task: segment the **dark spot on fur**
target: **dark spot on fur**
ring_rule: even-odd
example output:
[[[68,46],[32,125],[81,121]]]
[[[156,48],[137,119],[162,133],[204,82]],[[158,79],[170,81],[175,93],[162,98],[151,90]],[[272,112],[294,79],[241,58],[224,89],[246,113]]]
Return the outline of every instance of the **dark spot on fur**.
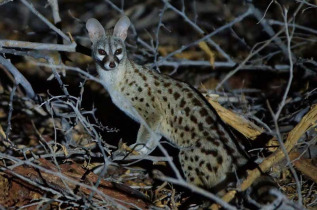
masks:
[[[169,94],[173,94],[171,93],[173,92],[171,88],[169,88],[168,91]]]
[[[186,104],[186,100],[185,102],[184,98],[182,98],[180,104],[180,108],[183,108]]]
[[[197,118],[193,115],[191,115],[190,119],[192,122],[197,123]]]
[[[217,130],[219,135],[221,136],[225,136],[225,133],[223,132],[224,131],[219,128],[218,130]]]
[[[167,97],[163,96],[163,100],[166,102],[167,101]]]
[[[157,81],[154,82],[155,86],[159,86],[161,84]]]
[[[199,162],[199,167],[202,167],[205,162],[206,161],[202,160]]]
[[[215,146],[220,146],[220,142],[216,140],[216,141],[213,142]]]
[[[223,161],[223,160],[222,156],[218,156],[217,159],[218,164],[221,165]]]
[[[183,88],[182,91],[186,93],[188,93],[190,90],[187,88]]]
[[[203,131],[204,129],[203,123],[199,123],[198,125],[199,131]]]
[[[209,114],[208,113],[208,112],[206,108],[202,108],[199,112],[202,117],[203,117]]]
[[[188,160],[188,156],[185,154],[184,155],[184,160],[187,161]]]
[[[158,90],[158,93],[161,94],[163,92],[160,90]]]
[[[228,146],[225,147],[225,148],[229,154],[234,154],[235,152],[236,151],[232,148]]]
[[[213,142],[214,140],[212,137],[208,136],[207,139],[207,141]]]
[[[206,123],[210,125],[213,123],[213,120],[209,115],[206,119]]]
[[[180,83],[176,83],[176,86],[180,88],[182,88],[182,85]]]
[[[178,123],[181,124],[183,119],[181,116],[178,118]]]
[[[138,87],[138,91],[141,92],[142,92],[142,88],[140,87]]]
[[[197,154],[195,157],[195,161],[197,162],[199,160],[199,156]]]
[[[197,106],[201,106],[201,102],[196,98],[194,98],[192,102],[193,102],[193,105]]]
[[[229,143],[229,139],[224,136],[220,136],[222,142],[227,143]]]
[[[172,83],[164,83],[164,87],[169,87],[171,84]]]
[[[175,92],[174,95],[175,100],[177,100],[180,96],[181,95],[177,92]]]
[[[192,98],[193,97],[193,93],[191,92],[190,92],[187,94],[188,98]]]
[[[218,153],[217,150],[208,150],[204,148],[203,149],[202,147],[201,152],[207,155],[211,155],[215,157],[219,154]]]
[[[186,125],[184,129],[186,129],[184,130],[188,132],[189,131],[189,127]]]
[[[197,175],[201,174],[198,168],[195,168],[195,171]]]
[[[196,142],[196,147],[200,148],[201,146],[201,142],[199,141]]]
[[[213,172],[213,171],[212,167],[210,163],[207,163],[206,165],[207,169],[211,172]]]
[[[131,82],[127,85],[131,86],[136,83],[134,82],[136,81],[133,81]]]
[[[214,157],[218,156],[218,151],[216,150],[211,150],[210,152]]]
[[[188,107],[187,106],[184,110],[186,114],[186,116],[189,116],[190,108]]]

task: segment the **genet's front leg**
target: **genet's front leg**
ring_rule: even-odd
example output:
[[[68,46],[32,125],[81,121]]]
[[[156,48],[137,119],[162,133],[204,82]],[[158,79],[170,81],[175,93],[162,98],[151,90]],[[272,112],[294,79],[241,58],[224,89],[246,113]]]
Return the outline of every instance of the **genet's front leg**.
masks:
[[[129,148],[133,149],[138,152],[142,155],[145,155],[150,153],[155,149],[158,144],[159,140],[163,137],[160,135],[155,133],[148,130],[145,126],[141,125],[138,132],[137,139],[136,143],[129,146],[131,147]]]

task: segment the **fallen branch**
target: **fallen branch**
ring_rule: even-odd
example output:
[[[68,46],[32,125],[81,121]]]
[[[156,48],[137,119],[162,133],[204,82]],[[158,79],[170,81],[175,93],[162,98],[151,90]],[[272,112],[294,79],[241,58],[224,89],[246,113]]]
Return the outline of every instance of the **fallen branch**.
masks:
[[[209,96],[205,96],[210,104],[214,107],[221,118],[224,122],[232,127],[238,131],[246,137],[252,140],[253,140],[262,133],[264,132],[264,130],[245,118],[227,109],[226,109],[219,104],[215,98]]]
[[[314,105],[311,109],[303,118],[297,126],[289,133],[285,143],[285,147],[288,154],[300,138],[307,130],[313,126],[316,126],[317,116],[317,105]],[[272,166],[280,161],[284,158],[284,154],[281,148],[279,148],[272,154],[268,157],[260,164],[259,163],[259,168],[264,172],[268,171]],[[249,188],[252,184],[261,174],[260,169],[259,171],[257,168],[250,171],[248,171],[248,175],[247,177],[242,183],[239,190],[244,191]],[[229,202],[233,199],[237,191],[235,190],[231,190],[222,198],[224,201]]]
[[[289,154],[290,159],[292,160],[295,167],[300,171],[311,179],[316,183],[317,183],[317,167],[312,163],[312,159],[309,159],[300,157],[301,154],[299,152],[295,152],[295,151]]]
[[[75,198],[79,199],[79,196],[71,193],[76,192],[83,197],[88,196],[93,191],[98,191],[93,198],[95,201],[108,201],[110,206],[118,206],[129,208],[139,208],[143,209],[147,208],[147,202],[140,199],[141,193],[137,194],[137,191],[125,186],[126,189],[132,191],[130,194],[118,191],[116,184],[103,180],[102,179],[98,189],[90,185],[98,181],[98,175],[91,173],[89,173],[79,164],[74,163],[70,164],[69,163],[60,165],[61,173],[57,172],[56,166],[49,161],[44,159],[38,159],[36,164],[25,165],[14,168],[13,170],[1,168],[2,174],[0,178],[7,180],[10,184],[4,190],[2,195],[7,193],[7,197],[10,198],[22,190],[24,196],[19,197],[19,204],[20,206],[30,201],[29,195],[33,193],[35,197],[40,197],[45,192],[50,192],[56,195],[64,196],[70,199],[72,206],[72,202],[76,202]],[[62,181],[66,181],[72,191],[72,192],[67,191]],[[21,186],[27,186],[27,188],[21,188]],[[32,165],[38,167],[36,168],[32,167]],[[72,195],[75,197],[72,199]]]

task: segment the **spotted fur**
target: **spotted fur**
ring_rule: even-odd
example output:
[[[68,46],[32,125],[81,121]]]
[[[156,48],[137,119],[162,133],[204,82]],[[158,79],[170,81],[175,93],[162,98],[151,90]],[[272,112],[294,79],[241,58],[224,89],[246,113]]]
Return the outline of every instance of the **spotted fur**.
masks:
[[[130,22],[127,17],[123,17],[117,23],[113,33],[106,33],[103,28],[97,20],[93,19],[88,20],[87,27],[93,45],[92,49],[98,72],[108,91],[112,99],[113,103],[129,116],[140,124],[140,128],[138,134],[136,144],[132,145],[141,153],[147,154],[154,150],[159,140],[164,137],[178,147],[180,151],[179,156],[180,162],[186,178],[190,182],[202,186],[211,188],[226,179],[227,175],[234,172],[238,167],[245,164],[246,160],[239,152],[224,124],[219,118],[217,114],[197,91],[187,84],[173,79],[165,75],[163,75],[139,65],[128,59],[124,42]],[[115,55],[116,49],[122,49],[121,55]],[[107,55],[100,55],[99,50],[101,49],[105,51]],[[115,68],[110,66],[110,62],[115,62]]]

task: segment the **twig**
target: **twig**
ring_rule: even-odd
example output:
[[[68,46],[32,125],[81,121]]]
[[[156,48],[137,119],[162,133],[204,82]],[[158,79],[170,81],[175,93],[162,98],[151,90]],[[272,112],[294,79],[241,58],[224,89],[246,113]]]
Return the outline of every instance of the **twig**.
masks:
[[[149,50],[153,53],[155,53],[155,50],[148,44],[144,41],[138,36],[137,35],[137,33],[134,25],[131,21],[131,28],[135,37],[138,37],[136,38],[137,42],[141,44],[141,45]],[[121,9],[114,4],[114,3],[109,0],[105,0],[105,2],[109,4],[112,8],[119,12],[122,16],[123,15],[125,14],[123,8],[121,8]]]
[[[193,66],[206,67],[210,67],[211,65],[209,61],[204,61],[200,60],[194,61],[196,60],[186,60],[184,59],[180,60],[176,60],[176,59],[173,61],[165,61],[161,63],[158,64],[158,66],[170,66],[176,68],[184,66]],[[289,72],[288,69],[289,69],[289,65],[276,65],[272,67],[273,66],[261,65],[246,65],[241,68],[241,70],[256,71],[269,71],[281,73],[282,72]],[[231,68],[235,67],[238,63],[232,63],[224,62],[218,61],[220,62],[214,62],[214,65],[215,69],[220,68]]]
[[[211,38],[213,36],[222,31],[231,27],[235,24],[242,21],[243,19],[252,14],[252,10],[249,8],[245,13],[237,17],[233,20],[225,25],[218,28],[212,32],[193,42],[184,46],[183,46],[177,50],[169,54],[163,58],[158,61],[159,64],[164,62],[176,54],[180,53],[186,49],[193,46],[197,45],[201,42]],[[231,62],[230,60],[229,63]]]
[[[8,3],[14,1],[12,0],[3,0],[0,2],[0,6],[1,6]]]
[[[25,6],[29,8],[31,12],[44,22],[47,26],[53,30],[58,34],[65,40],[69,43],[71,43],[71,42],[70,38],[59,29],[50,22],[41,14],[36,10],[32,4],[31,4],[26,0],[20,0]]]
[[[34,91],[31,85],[28,81],[15,67],[11,62],[0,55],[0,64],[2,64],[14,77],[16,86],[17,85],[21,85],[24,89],[27,95],[30,99],[37,100],[37,96]]]
[[[61,20],[59,13],[58,1],[56,0],[48,0],[49,5],[50,4],[52,11],[54,22],[56,24],[62,21]]]
[[[158,179],[172,183],[186,188],[191,190],[192,191],[204,196],[214,201],[219,204],[226,209],[235,210],[236,210],[236,208],[228,203],[224,201],[215,195],[203,189],[191,184],[186,182],[182,180],[176,179],[169,177],[164,176],[163,174],[157,171],[155,171],[155,175]]]
[[[28,160],[21,160],[13,156],[8,155],[6,154],[0,153],[0,158],[7,159],[11,161],[18,162],[22,162],[23,165],[26,165],[32,167],[50,175],[55,176],[59,178],[72,184],[77,185],[81,187],[86,188],[94,192],[107,201],[112,203],[113,205],[122,207],[122,205],[117,202],[112,198],[93,186],[92,186],[82,183],[67,176],[58,171],[53,171],[37,164],[35,164]],[[32,181],[26,178],[20,177],[21,179],[30,183],[30,184],[34,184],[34,186],[40,187],[40,185],[36,183],[32,183]],[[1,172],[2,171],[6,171],[7,169],[3,167],[0,167]]]
[[[284,14],[283,14],[285,26],[285,31],[287,38],[287,49],[290,66],[288,83],[284,93],[283,96],[281,103],[279,104],[279,108],[275,114],[270,110],[274,119],[274,122],[277,134],[277,138],[279,142],[281,148],[287,161],[289,167],[296,181],[297,190],[298,196],[298,202],[301,206],[302,202],[301,185],[299,179],[295,170],[291,163],[291,162],[283,142],[281,134],[279,130],[278,121],[281,112],[285,105],[286,99],[288,95],[292,83],[293,77],[293,57],[291,51],[291,43],[292,35],[289,34],[287,18],[288,10],[284,8]]]
[[[302,118],[301,122],[297,124],[297,125],[288,135],[284,145],[287,152],[290,152],[296,143],[305,132],[317,123],[317,105],[314,105],[308,113]],[[270,169],[272,165],[276,164],[284,158],[284,154],[281,148],[278,148],[275,152],[265,159],[264,160],[259,166],[262,172],[266,172]],[[248,171],[248,175],[241,185],[239,190],[244,191],[251,186],[251,185],[261,174],[261,173],[258,169],[254,169],[250,171]],[[232,190],[227,193],[224,197],[222,197],[223,200],[229,202],[233,199],[236,193],[236,191]]]
[[[288,25],[288,27],[296,27],[294,28],[298,29],[308,32],[312,33],[316,35],[317,35],[317,30],[315,30],[312,28],[310,28],[296,24],[290,24],[292,25]],[[266,21],[269,23],[267,24],[274,25],[285,26],[285,22],[284,24],[283,22],[271,19],[270,19]]]
[[[9,112],[7,120],[7,127],[5,135],[6,135],[5,140],[5,141],[10,143],[12,147],[13,145],[13,144],[9,139],[9,137],[11,129],[11,121],[13,110],[13,98],[15,94],[17,86],[17,84],[14,84],[14,85],[11,91],[10,96],[9,108]]]
[[[16,55],[25,56],[25,55],[30,56],[37,58],[41,58],[45,59],[48,63],[52,65],[54,64],[54,60],[52,57],[48,56],[33,52],[23,52],[12,49],[1,49],[0,47],[0,52],[8,53]],[[54,67],[52,67],[52,72],[54,76],[58,83],[59,83],[60,87],[63,91],[66,96],[70,96],[69,95],[68,91],[66,87],[62,81],[60,76]],[[34,101],[35,99],[37,100],[39,98],[35,98]],[[29,89],[32,90],[34,92],[32,88]],[[17,70],[18,74],[20,74]],[[28,81],[27,82],[29,85]]]
[[[261,17],[263,16],[260,11],[251,4],[250,7],[252,8],[253,12],[253,14],[260,23],[261,24],[263,28],[269,36],[273,37],[275,32],[274,31],[270,25],[268,24],[266,19]],[[288,56],[288,52],[287,48],[279,37],[275,37],[277,38],[273,40],[281,49],[285,56]]]
[[[183,18],[189,25],[193,27],[193,29],[197,31],[200,35],[204,35],[205,33],[203,29],[202,29],[195,23],[188,18],[185,13],[179,10],[172,5],[171,5],[169,1],[165,0],[162,0],[166,6],[170,9],[171,9]],[[221,53],[224,58],[229,62],[233,62],[233,61],[227,53],[216,43],[211,39],[211,36],[208,37],[207,36],[205,40],[214,47],[217,51]]]
[[[28,42],[24,41],[6,40],[0,40],[0,47],[17,48],[27,49],[40,50],[57,51],[72,52],[76,52],[76,43],[74,42],[70,44],[66,45],[55,44],[45,43]]]
[[[163,25],[164,26],[162,22],[162,18],[167,8],[166,4],[165,3],[163,8],[162,8],[160,13],[159,14],[159,22],[156,30],[155,37],[155,45],[154,62],[155,67],[156,65],[156,69],[159,73],[160,72],[158,66],[157,60],[158,56],[159,39],[159,35],[160,29]]]
[[[284,32],[285,28],[285,26],[280,30],[272,37],[268,40],[260,47],[256,50],[252,52],[240,63],[238,67],[237,67],[225,76],[225,78],[217,85],[216,90],[217,90],[230,78],[242,68],[253,56],[257,54],[261,51],[273,41],[281,34]],[[292,17],[292,18],[289,19],[288,23],[291,22],[300,10],[303,4],[300,4],[297,8]]]

